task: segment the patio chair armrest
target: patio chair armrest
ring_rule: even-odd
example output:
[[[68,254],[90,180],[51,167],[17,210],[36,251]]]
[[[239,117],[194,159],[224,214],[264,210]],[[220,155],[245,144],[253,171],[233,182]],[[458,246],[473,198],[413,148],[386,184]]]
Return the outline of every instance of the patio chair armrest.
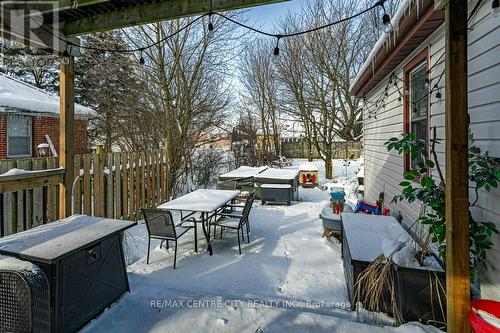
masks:
[[[242,215],[241,214],[219,213],[217,215],[225,217],[236,218],[242,218]]]
[[[244,206],[244,204],[227,204],[224,207],[240,208],[243,208]]]
[[[185,218],[180,221],[176,224],[174,225],[177,227],[181,226],[185,223],[187,222],[191,222],[195,223],[198,221],[193,217],[188,217],[190,218]]]

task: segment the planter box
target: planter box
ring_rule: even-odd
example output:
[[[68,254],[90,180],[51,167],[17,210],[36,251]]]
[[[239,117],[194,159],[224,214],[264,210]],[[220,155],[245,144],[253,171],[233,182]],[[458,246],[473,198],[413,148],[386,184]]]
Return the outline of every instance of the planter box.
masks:
[[[410,237],[406,230],[392,217],[383,216],[342,213],[342,255],[350,305],[355,306],[355,287],[360,275],[372,262],[380,254],[383,240],[387,238],[392,239],[399,237],[406,239]],[[397,309],[404,321],[420,321],[427,324],[444,321],[445,308],[441,309],[441,305],[445,305],[446,297],[441,287],[446,285],[445,274],[436,258],[430,257],[430,260],[434,260],[433,268],[411,268],[394,265],[392,272],[395,283]],[[390,304],[389,288],[383,296],[385,307],[385,312],[393,316]],[[362,291],[359,300],[363,303],[364,296]]]
[[[418,321],[427,324],[432,324],[438,322],[446,322],[445,318],[446,310],[446,295],[443,289],[446,285],[445,274],[443,270],[439,270],[411,268],[394,265],[394,273],[397,295],[398,310],[405,321]]]

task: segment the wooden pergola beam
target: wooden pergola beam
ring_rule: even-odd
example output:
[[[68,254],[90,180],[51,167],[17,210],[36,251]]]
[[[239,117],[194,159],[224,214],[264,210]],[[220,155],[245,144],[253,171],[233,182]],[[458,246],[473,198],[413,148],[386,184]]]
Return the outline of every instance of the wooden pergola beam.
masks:
[[[446,273],[447,303],[447,332],[464,333],[470,330],[467,319],[470,297],[469,252],[469,211],[468,188],[468,131],[470,122],[468,112],[468,92],[467,85],[468,77],[467,36],[467,0],[448,0],[445,9],[446,63],[445,138],[446,172]]]
[[[73,36],[128,27],[131,26],[155,22],[182,17],[201,14],[208,12],[211,7],[213,11],[222,11],[238,9],[266,4],[286,1],[290,0],[219,0],[215,1],[205,0],[165,0],[114,11],[85,17],[78,20],[64,23],[63,30],[65,35],[69,36]]]

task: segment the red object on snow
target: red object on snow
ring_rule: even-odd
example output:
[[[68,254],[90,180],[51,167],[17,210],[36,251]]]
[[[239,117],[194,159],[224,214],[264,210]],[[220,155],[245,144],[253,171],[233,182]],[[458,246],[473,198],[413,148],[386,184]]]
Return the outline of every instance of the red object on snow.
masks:
[[[383,209],[382,215],[387,216],[391,215],[390,214],[390,208],[387,208],[387,207]]]
[[[306,175],[305,174],[301,175],[303,176],[303,184],[306,184],[307,180]]]
[[[481,310],[490,314],[495,317],[500,318],[500,302],[495,301],[491,300],[480,300],[482,299],[471,302],[468,316],[469,322],[474,333],[499,333],[500,329],[497,328],[491,324],[488,323],[485,319],[480,316],[477,312]]]
[[[315,176],[313,173],[311,176],[311,183],[314,184],[315,184]]]

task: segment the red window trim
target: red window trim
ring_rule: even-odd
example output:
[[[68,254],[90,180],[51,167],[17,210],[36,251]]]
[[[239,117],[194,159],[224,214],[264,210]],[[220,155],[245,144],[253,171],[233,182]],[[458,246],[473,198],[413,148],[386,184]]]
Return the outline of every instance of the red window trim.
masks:
[[[412,70],[419,66],[425,61],[426,65],[426,78],[429,79],[429,69],[428,50],[427,48],[418,54],[409,62],[403,67],[403,96],[403,131],[405,134],[409,133],[410,127],[410,111],[409,100],[410,96],[409,91],[409,75]],[[410,168],[410,160],[408,154],[403,155],[404,163],[404,171],[408,171]],[[428,126],[430,120],[429,117],[430,106],[429,104],[430,100],[427,95],[427,119],[426,121]],[[429,131],[426,131],[427,154],[429,152]]]

